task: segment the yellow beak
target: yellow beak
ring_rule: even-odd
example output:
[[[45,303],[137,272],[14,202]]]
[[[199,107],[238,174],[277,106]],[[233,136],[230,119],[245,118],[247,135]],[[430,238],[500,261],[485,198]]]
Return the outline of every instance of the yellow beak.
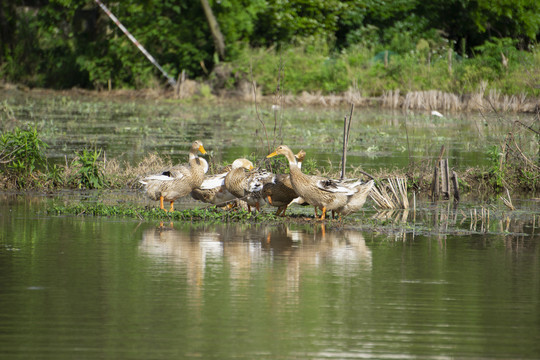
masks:
[[[199,146],[198,150],[199,148],[199,150],[202,154],[206,154],[206,152],[203,146],[201,146],[203,145]]]
[[[249,170],[252,170],[254,167],[251,165],[250,164]]]
[[[266,156],[268,157],[265,158],[268,158],[278,155],[277,152],[274,151],[274,152]]]

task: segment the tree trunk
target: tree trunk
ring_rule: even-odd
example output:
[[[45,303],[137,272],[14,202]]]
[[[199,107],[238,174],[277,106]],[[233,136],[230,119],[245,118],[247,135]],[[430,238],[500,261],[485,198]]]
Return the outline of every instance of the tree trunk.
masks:
[[[214,40],[216,51],[218,52],[220,59],[224,59],[225,55],[225,46],[223,34],[221,32],[217,21],[207,0],[201,0],[201,4],[203,8]]]

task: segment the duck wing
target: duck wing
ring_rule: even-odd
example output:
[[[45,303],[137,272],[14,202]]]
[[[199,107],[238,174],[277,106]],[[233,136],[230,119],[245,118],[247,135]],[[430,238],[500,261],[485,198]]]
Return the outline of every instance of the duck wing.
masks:
[[[327,192],[336,193],[342,193],[346,195],[354,195],[357,191],[356,187],[362,183],[360,180],[343,180],[325,179],[321,179],[316,182],[316,187],[320,189]]]
[[[257,168],[250,171],[247,175],[246,190],[249,192],[261,192],[265,184],[275,182],[276,180],[276,175],[264,169]]]
[[[206,176],[202,183],[199,187],[201,189],[212,189],[220,187],[224,185],[225,183],[225,178],[227,174],[228,173],[221,173],[223,174],[219,174],[211,176]]]

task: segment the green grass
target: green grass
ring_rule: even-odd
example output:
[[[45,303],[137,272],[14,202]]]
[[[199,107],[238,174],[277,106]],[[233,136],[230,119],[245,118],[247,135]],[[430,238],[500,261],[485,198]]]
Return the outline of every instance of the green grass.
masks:
[[[461,57],[456,53],[447,49],[438,54],[434,53],[429,58],[422,49],[403,53],[391,53],[386,65],[380,51],[360,46],[349,48],[339,53],[333,52],[323,45],[317,48],[303,47],[294,47],[279,51],[275,50],[245,48],[238,59],[230,63],[233,76],[237,78],[253,78],[262,89],[263,95],[275,94],[279,80],[281,93],[298,95],[304,91],[326,94],[342,93],[351,88],[357,89],[365,97],[380,96],[384,91],[400,89],[402,93],[414,91],[439,90],[450,93],[459,94],[473,93],[479,89],[483,83],[487,83],[487,90],[498,90],[504,95],[517,95],[540,96],[540,89],[536,86],[540,79],[536,71],[540,66],[540,50],[531,52],[519,51],[511,47],[504,48],[509,63],[504,67],[496,44],[478,50],[476,57]]]
[[[58,215],[97,216],[134,218],[142,220],[187,221],[218,222],[222,223],[231,222],[275,222],[280,220],[272,214],[262,212],[256,213],[250,213],[244,210],[225,211],[214,207],[195,209],[176,210],[172,212],[166,212],[158,208],[145,208],[128,205],[117,205],[113,206],[96,203],[77,203],[79,204],[67,205],[51,204],[47,210],[47,214]]]

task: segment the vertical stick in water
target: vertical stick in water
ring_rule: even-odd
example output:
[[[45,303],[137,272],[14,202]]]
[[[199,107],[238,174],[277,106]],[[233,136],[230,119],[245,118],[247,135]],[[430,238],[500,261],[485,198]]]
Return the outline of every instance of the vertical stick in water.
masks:
[[[345,175],[346,161],[347,144],[346,143],[347,124],[348,120],[346,115],[344,118],[343,143],[342,158],[342,166],[341,175],[341,179],[343,179]]]
[[[345,178],[347,149],[350,130],[350,125],[352,120],[352,116],[354,108],[354,104],[351,104],[351,109],[349,118],[345,117],[344,120],[343,146],[342,160],[342,164],[341,179]]]
[[[169,83],[173,88],[176,87],[176,81],[164,71],[164,70],[157,62],[152,55],[147,52],[147,51],[123,25],[110,11],[100,0],[94,0],[111,19],[125,34],[133,43],[148,59],[155,66],[156,66],[167,79]]]

